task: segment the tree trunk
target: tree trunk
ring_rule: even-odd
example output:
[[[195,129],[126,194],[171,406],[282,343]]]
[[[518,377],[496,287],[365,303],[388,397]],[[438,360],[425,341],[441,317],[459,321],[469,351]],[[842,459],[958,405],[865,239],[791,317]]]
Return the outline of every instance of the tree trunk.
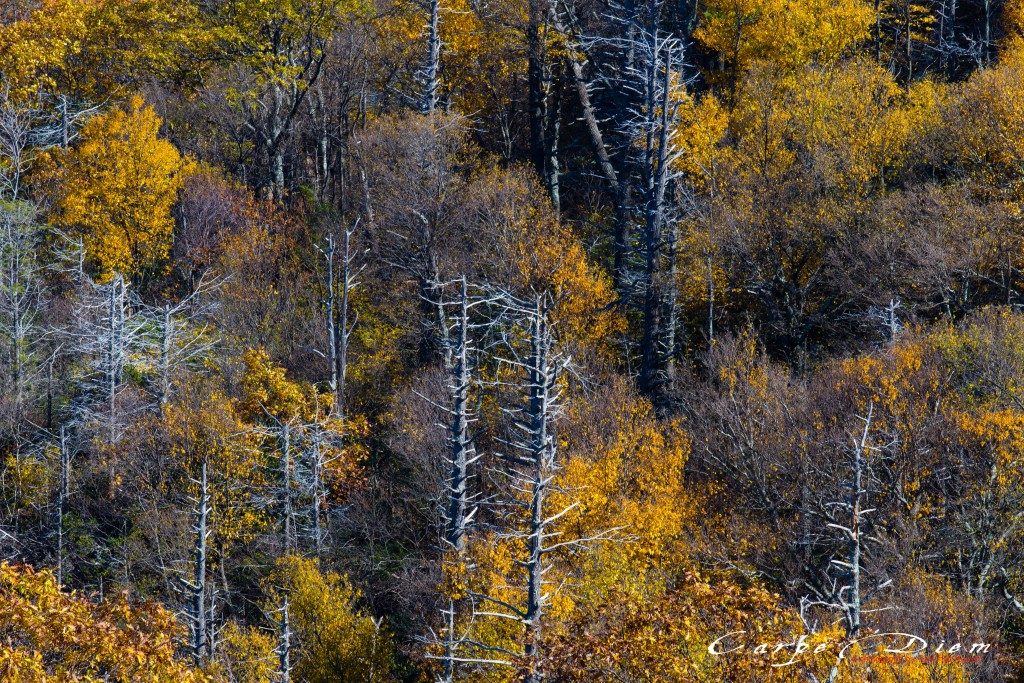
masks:
[[[172,326],[174,321],[169,306],[165,305],[163,309],[161,336],[160,384],[159,401],[161,405],[166,405],[169,399],[170,393],[171,340],[173,332]]]
[[[201,475],[199,497],[197,501],[195,533],[194,568],[193,582],[189,587],[192,593],[190,621],[192,658],[195,666],[201,666],[209,654],[208,641],[208,628],[206,604],[206,577],[209,506],[209,497],[207,471],[207,465],[205,461],[201,467]]]
[[[289,555],[293,553],[295,547],[294,528],[294,516],[291,486],[291,435],[289,423],[284,422],[281,429],[281,448],[280,465],[281,469],[282,505],[281,517],[284,555]]]
[[[71,456],[70,449],[66,436],[65,428],[62,424],[60,431],[59,441],[60,457],[58,480],[58,493],[56,521],[57,525],[57,585],[63,585],[65,577],[65,538],[64,517],[66,513],[70,491],[70,462]]]
[[[424,74],[425,86],[422,105],[423,112],[431,116],[435,111],[439,101],[439,76],[441,45],[441,40],[439,30],[439,23],[440,11],[439,0],[429,0],[429,18],[428,51]]]
[[[529,0],[528,13],[528,22],[526,31],[527,45],[528,109],[531,159],[537,173],[541,178],[545,177],[545,153],[546,90],[545,86],[546,54],[542,33],[544,16],[542,0]]]

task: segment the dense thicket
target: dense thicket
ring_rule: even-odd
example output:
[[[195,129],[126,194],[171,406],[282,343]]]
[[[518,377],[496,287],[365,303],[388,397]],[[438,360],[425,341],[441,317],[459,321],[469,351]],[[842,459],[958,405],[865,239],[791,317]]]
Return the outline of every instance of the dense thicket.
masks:
[[[498,0],[0,0],[0,678],[6,681],[557,681],[1001,681],[1024,675],[1024,10],[1017,0]],[[898,631],[928,641],[927,657],[878,658],[870,637]],[[728,633],[735,651],[719,657],[707,646]]]

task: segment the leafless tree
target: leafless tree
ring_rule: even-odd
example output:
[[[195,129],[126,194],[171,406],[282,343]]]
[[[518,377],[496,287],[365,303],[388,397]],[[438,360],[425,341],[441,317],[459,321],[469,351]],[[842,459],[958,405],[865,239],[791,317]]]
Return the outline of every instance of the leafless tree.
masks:
[[[188,604],[186,615],[190,636],[189,650],[192,658],[197,666],[202,665],[213,653],[213,629],[214,601],[210,584],[207,578],[208,540],[213,531],[210,526],[211,504],[211,496],[207,474],[207,462],[202,462],[200,479],[192,482],[198,487],[197,493],[193,500],[194,505],[193,546],[193,574],[192,581],[179,577],[179,582],[187,597]]]
[[[438,285],[447,278],[442,258],[457,252],[456,240],[465,240],[456,221],[460,190],[465,185],[458,165],[467,144],[467,121],[461,117],[436,112],[433,116],[383,121],[379,126],[367,129],[355,142],[364,179],[365,198],[363,212],[371,248],[383,264],[398,278],[415,283],[422,320],[420,359],[424,365],[436,360],[446,347],[445,335],[448,330]]]
[[[502,409],[509,422],[508,435],[498,440],[505,450],[499,455],[506,466],[502,473],[508,484],[496,533],[498,538],[509,542],[521,552],[514,560],[516,575],[509,578],[508,594],[471,593],[477,604],[473,617],[509,619],[523,625],[522,650],[514,651],[481,643],[475,644],[506,658],[491,663],[507,664],[514,660],[524,662],[527,682],[537,683],[543,654],[540,650],[546,609],[558,588],[550,578],[555,553],[562,550],[584,549],[592,543],[610,538],[613,532],[607,531],[585,538],[568,535],[555,527],[558,521],[578,506],[574,502],[553,510],[551,496],[559,490],[554,483],[561,468],[555,426],[563,410],[562,397],[566,372],[571,368],[570,359],[558,349],[551,316],[552,298],[547,295],[537,295],[532,303],[508,297],[505,305],[517,321],[519,331],[507,333],[508,365],[521,375],[521,402]],[[526,348],[520,349],[516,337],[524,337]]]
[[[21,198],[25,177],[39,153],[53,147],[60,147],[66,150],[78,135],[78,130],[87,119],[101,109],[102,105],[77,105],[66,95],[39,95],[28,102],[16,101],[11,95],[9,89],[3,88],[0,92],[0,198],[17,200]]]
[[[876,510],[867,506],[868,497],[873,491],[868,488],[870,475],[869,454],[879,449],[868,444],[875,407],[871,403],[867,415],[860,419],[865,423],[860,438],[854,437],[851,448],[850,477],[842,485],[848,493],[842,500],[826,503],[821,515],[827,520],[826,527],[840,532],[846,544],[845,559],[831,559],[828,575],[831,579],[831,589],[827,595],[802,599],[801,614],[809,606],[821,606],[841,614],[844,622],[847,638],[856,638],[861,631],[864,615],[874,610],[865,609],[865,603],[878,592],[892,584],[891,580],[881,580],[868,587],[864,579],[863,566],[868,543],[879,540],[872,535],[870,516]],[[830,670],[827,682],[832,683],[838,675],[838,664]]]
[[[215,338],[212,325],[207,321],[213,306],[207,298],[222,282],[215,278],[200,277],[191,294],[175,303],[168,303],[161,306],[147,306],[142,309],[142,315],[149,320],[150,333],[142,342],[154,357],[153,380],[157,400],[161,406],[167,404],[173,394],[175,377],[189,367],[193,367],[214,348]]]
[[[327,357],[330,368],[329,385],[334,399],[332,411],[336,416],[345,417],[345,384],[347,375],[349,342],[358,320],[358,311],[351,310],[350,299],[352,292],[359,284],[358,279],[366,265],[363,259],[367,251],[357,252],[351,242],[358,226],[358,221],[350,228],[344,228],[340,254],[338,240],[333,229],[328,232],[324,244],[315,246],[326,264],[326,277],[325,292],[321,303],[325,310],[327,333]]]
[[[291,652],[294,647],[293,641],[294,635],[290,622],[290,602],[287,593],[283,599],[282,605],[279,611],[282,617],[278,620],[273,620],[278,630],[278,645],[277,649],[278,661],[278,683],[290,683],[293,665],[291,659]]]
[[[442,495],[439,504],[443,529],[440,547],[443,562],[446,567],[458,566],[465,561],[466,539],[477,511],[478,494],[470,489],[470,469],[479,459],[469,427],[476,420],[471,403],[471,392],[477,381],[472,363],[477,350],[473,338],[483,328],[490,328],[494,323],[487,314],[479,323],[470,319],[474,309],[491,307],[503,300],[503,295],[486,293],[471,294],[465,276],[455,283],[459,288],[458,298],[451,302],[442,301],[441,306],[457,308],[455,312],[446,318],[452,321],[452,329],[447,336],[451,344],[446,353],[448,378],[446,403],[441,404],[421,395],[447,418],[447,422],[439,425],[445,430],[447,439],[446,478],[441,487]],[[443,646],[442,655],[434,656],[442,662],[442,669],[438,680],[442,683],[452,683],[459,665],[463,663],[487,663],[491,660],[463,654],[462,649],[471,644],[471,629],[462,622],[472,616],[466,613],[466,600],[447,596],[447,603],[441,610],[443,635],[430,640]],[[447,288],[442,284],[439,288],[442,292]]]
[[[124,412],[138,409],[122,405],[120,399],[126,387],[126,370],[140,359],[146,347],[147,318],[141,313],[143,307],[128,281],[119,274],[115,274],[106,282],[98,283],[82,273],[71,324],[60,332],[65,341],[65,353],[74,357],[80,368],[75,379],[78,390],[72,405],[75,418],[84,425],[100,428],[104,439],[109,443],[118,442],[124,426]]]
[[[677,332],[677,292],[675,272],[675,245],[678,237],[670,188],[682,178],[677,164],[684,151],[674,141],[674,132],[679,122],[679,104],[684,94],[685,78],[683,69],[684,45],[679,39],[662,32],[660,25],[661,3],[651,1],[648,5],[646,26],[637,25],[634,31],[635,66],[630,69],[635,78],[631,87],[638,88],[638,102],[628,126],[628,137],[640,141],[638,167],[640,186],[637,194],[642,200],[641,245],[642,265],[636,282],[643,322],[639,384],[640,390],[656,399],[662,385],[667,381],[674,358]]]
[[[440,65],[442,44],[440,34],[440,17],[441,11],[440,0],[427,0],[428,21],[427,28],[427,53],[422,72],[423,90],[421,105],[421,109],[425,114],[430,115],[434,113],[439,105],[440,92]]]
[[[0,367],[0,376],[8,390],[5,397],[0,403],[8,403],[11,408],[11,425],[16,426],[21,423],[24,404],[39,377],[44,332],[41,317],[47,298],[44,288],[44,266],[39,257],[44,237],[44,230],[36,221],[36,208],[25,202],[16,201],[9,203],[0,203],[0,341],[3,345]]]
[[[63,585],[67,569],[65,516],[68,509],[71,490],[71,475],[72,447],[65,426],[61,425],[59,432],[59,459],[56,496],[57,506],[55,515],[56,529],[57,560],[56,575],[58,584]]]

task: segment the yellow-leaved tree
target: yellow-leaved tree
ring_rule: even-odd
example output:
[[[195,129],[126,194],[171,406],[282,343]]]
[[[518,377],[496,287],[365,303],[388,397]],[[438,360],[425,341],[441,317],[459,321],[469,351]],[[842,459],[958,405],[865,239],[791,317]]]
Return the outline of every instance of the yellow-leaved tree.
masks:
[[[256,436],[240,417],[237,402],[214,390],[209,390],[197,381],[181,398],[168,404],[162,412],[162,424],[180,486],[194,496],[198,495],[197,481],[203,464],[208,465],[212,514],[211,544],[220,557],[232,544],[249,540],[267,525],[266,514],[253,501],[254,492],[266,485],[263,457]]]
[[[157,604],[132,604],[123,596],[114,596],[97,602],[83,595],[62,590],[53,573],[2,563],[0,570],[0,679],[8,683],[61,683],[69,680],[84,683],[198,683],[208,680],[206,676],[174,658],[177,638],[181,635],[181,628],[173,614]]]
[[[316,561],[294,556],[287,556],[280,559],[264,586],[268,596],[264,609],[267,614],[277,613],[279,618],[287,598],[290,639],[291,679],[308,683],[379,683],[392,679],[394,654],[391,636],[383,622],[364,613],[357,605],[361,597],[344,576],[320,570]],[[239,683],[276,683],[281,680],[279,656],[281,646],[277,633],[232,622],[224,627],[219,653],[210,670],[219,677]]]
[[[54,182],[55,192],[52,220],[59,227],[81,236],[91,264],[102,278],[114,272],[136,277],[150,271],[167,257],[172,243],[173,223],[171,212],[184,179],[194,166],[170,143],[158,136],[161,120],[137,95],[126,107],[114,109],[89,121],[82,130],[80,144],[68,151],[54,153],[41,170],[41,182]]]
[[[705,6],[700,25],[693,36],[705,47],[720,54],[728,66],[726,72],[734,99],[739,77],[754,61],[764,61],[788,70],[814,62],[829,63],[839,58],[852,46],[868,37],[874,13],[866,2],[858,0],[711,0]]]
[[[390,634],[382,622],[364,613],[356,606],[361,596],[344,577],[332,572],[322,572],[315,561],[296,557],[286,557],[281,560],[272,579],[271,599],[274,604],[281,604],[286,594],[289,601],[289,616],[299,643],[294,672],[295,679],[309,683],[377,683],[389,679],[393,664],[393,650]]]
[[[0,54],[5,55],[0,67],[0,75],[11,98],[23,101],[42,95],[58,94],[74,102],[96,102],[117,94],[125,87],[157,74],[167,75],[185,68],[184,50],[195,53],[203,38],[195,22],[197,3],[156,0],[43,0],[23,6],[32,10],[13,22],[0,24]]]

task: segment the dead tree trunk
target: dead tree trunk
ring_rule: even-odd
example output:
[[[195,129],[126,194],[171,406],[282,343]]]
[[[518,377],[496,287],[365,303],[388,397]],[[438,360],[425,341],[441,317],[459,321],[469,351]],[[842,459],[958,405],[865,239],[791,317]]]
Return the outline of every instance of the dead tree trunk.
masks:
[[[116,400],[119,386],[121,381],[122,363],[123,324],[125,316],[124,307],[124,285],[123,278],[116,274],[109,287],[107,355],[106,360],[106,376],[108,411],[108,443],[115,443],[117,434],[117,423]]]
[[[324,483],[325,469],[325,460],[320,436],[318,433],[314,438],[312,455],[313,467],[312,516],[314,547],[317,559],[321,559],[324,553],[326,538],[326,530],[324,526],[324,517],[327,506],[327,491]]]
[[[864,589],[863,562],[868,541],[878,540],[869,535],[869,514],[875,510],[864,505],[869,491],[866,487],[869,471],[867,453],[875,448],[868,445],[873,413],[873,403],[869,408],[861,435],[853,438],[850,466],[850,479],[842,484],[848,492],[842,500],[828,504],[822,512],[825,516],[843,521],[827,523],[827,527],[838,530],[846,542],[845,559],[833,559],[830,564],[840,570],[834,579],[830,595],[820,600],[804,600],[802,605],[818,605],[842,614],[847,639],[856,639],[863,626],[864,604],[867,599],[890,584],[891,580],[877,581],[865,595]],[[832,666],[826,681],[832,683],[837,679],[839,671],[838,666]],[[844,514],[845,520],[832,513],[832,509]]]
[[[870,511],[863,506],[864,495],[868,493],[864,488],[865,453],[873,412],[873,405],[865,419],[864,429],[860,439],[854,442],[851,469],[851,479],[848,485],[849,493],[844,506],[849,511],[849,526],[831,523],[827,526],[840,530],[846,535],[848,542],[848,556],[846,562],[835,560],[833,562],[844,569],[844,575],[849,581],[844,599],[840,593],[841,604],[845,613],[847,636],[853,637],[857,636],[862,624],[861,564],[864,538],[865,517]]]
[[[531,160],[539,176],[543,178],[545,165],[544,150],[545,136],[544,132],[545,118],[545,71],[546,65],[542,23],[544,15],[543,0],[529,0],[528,13],[528,22],[526,30],[527,53],[528,107]]]
[[[349,324],[350,310],[350,296],[353,289],[358,285],[357,278],[362,269],[356,261],[358,256],[353,253],[351,241],[355,231],[354,227],[345,231],[342,266],[342,286],[340,312],[340,319],[337,325],[333,327],[333,336],[332,340],[334,365],[332,372],[334,379],[335,414],[341,417],[345,417],[345,389],[348,361],[348,353],[350,338],[358,322],[358,311]]]
[[[71,450],[67,439],[65,427],[62,425],[60,429],[59,442],[59,454],[60,458],[58,478],[57,512],[56,516],[57,530],[57,585],[63,585],[65,574],[65,535],[64,518],[66,513],[70,491],[70,480]]]
[[[527,681],[533,683],[537,681],[538,650],[542,631],[541,621],[545,605],[543,592],[544,576],[543,556],[545,548],[546,529],[550,521],[545,516],[545,500],[556,466],[556,447],[551,423],[555,413],[553,400],[556,389],[557,373],[551,365],[553,339],[543,304],[538,297],[532,320],[531,341],[532,347],[528,370],[528,402],[524,418],[528,436],[527,445],[530,506],[529,530],[528,534],[526,624],[527,628],[524,651],[529,667]]]
[[[166,405],[169,399],[170,393],[171,351],[171,340],[173,336],[173,327],[174,321],[169,304],[165,305],[162,312],[161,338],[160,343],[159,401],[161,406]]]
[[[422,105],[422,109],[425,114],[430,115],[436,111],[439,101],[440,81],[439,83],[440,67],[441,41],[439,30],[440,16],[440,0],[429,0],[428,48],[426,62],[424,68],[424,89]]]
[[[672,103],[673,76],[680,67],[682,46],[678,40],[661,35],[658,22],[658,3],[652,3],[647,31],[639,31],[637,52],[644,69],[638,76],[643,84],[643,107],[634,125],[638,137],[644,141],[640,162],[641,194],[644,200],[642,225],[644,265],[640,278],[642,323],[641,356],[639,387],[657,405],[667,379],[668,366],[674,346],[676,301],[674,274],[674,230],[665,230],[670,220],[667,196],[669,185],[680,173],[673,167],[682,152],[672,142],[671,133],[676,117],[676,108]]]
[[[291,428],[289,423],[283,422],[281,426],[280,441],[280,459],[281,513],[282,539],[284,555],[289,555],[293,553],[295,548],[295,536],[291,473],[292,468],[291,457]]]
[[[576,506],[572,505],[553,513],[549,509],[549,492],[559,469],[554,423],[561,412],[560,379],[569,360],[555,351],[555,338],[549,318],[549,299],[538,296],[532,307],[517,302],[513,305],[524,320],[530,346],[524,357],[514,350],[512,364],[523,373],[524,403],[506,411],[512,419],[513,429],[505,443],[509,450],[501,455],[508,464],[511,493],[507,502],[512,512],[510,526],[502,535],[524,552],[514,562],[518,576],[509,579],[511,585],[521,592],[522,598],[514,602],[491,595],[473,594],[477,598],[497,606],[497,612],[477,612],[476,617],[496,616],[517,621],[523,626],[522,647],[518,653],[499,648],[491,648],[522,661],[527,669],[526,682],[536,683],[540,680],[541,648],[545,610],[552,596],[544,588],[550,585],[545,578],[551,568],[550,553],[560,547],[583,542],[578,540],[553,542],[552,524]]]
[[[290,683],[292,666],[291,662],[292,634],[290,622],[289,609],[290,608],[288,596],[286,594],[281,611],[282,614],[281,619],[278,623],[279,630],[278,659],[278,674],[280,683]]]
[[[468,486],[468,468],[477,459],[469,431],[470,413],[470,390],[472,381],[470,370],[469,312],[470,306],[466,280],[462,278],[455,344],[449,382],[450,405],[447,409],[450,414],[449,438],[450,442],[450,462],[445,517],[446,525],[445,542],[449,563],[458,565],[464,561],[467,531],[476,509],[470,509],[471,497]],[[463,606],[463,600],[449,597],[446,609],[442,610],[445,632],[442,683],[453,683],[457,664],[460,660],[459,652],[464,640],[457,635],[458,618]]]
[[[189,597],[188,619],[190,635],[190,653],[196,667],[202,665],[211,653],[209,640],[210,628],[210,615],[207,610],[207,583],[206,578],[208,538],[211,532],[209,528],[209,518],[211,510],[207,471],[207,463],[204,462],[201,467],[198,496],[195,500],[195,523],[193,527],[194,541],[194,564],[192,581],[180,579]]]

